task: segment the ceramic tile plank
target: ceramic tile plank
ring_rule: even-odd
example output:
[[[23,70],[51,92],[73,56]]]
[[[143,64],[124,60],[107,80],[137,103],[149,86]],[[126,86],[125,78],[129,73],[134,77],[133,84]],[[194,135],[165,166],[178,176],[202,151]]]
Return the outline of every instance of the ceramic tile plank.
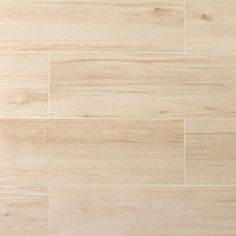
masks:
[[[64,184],[68,185],[75,184],[174,184],[183,184],[183,121],[179,120],[125,120],[90,120],[53,120],[0,120],[0,184]]]
[[[43,1],[25,0],[21,1],[13,0],[3,0],[0,12],[0,50],[80,50],[124,50],[139,51],[145,50],[150,51],[154,50],[161,51],[183,51],[184,46],[183,25],[184,27],[183,0],[156,0],[152,1],[134,0],[106,0],[102,1],[94,0],[88,1],[84,0],[80,1],[74,0],[70,1],[64,0],[59,1],[55,0]]]
[[[52,55],[51,62],[51,97],[50,104],[52,117],[118,117],[125,118],[129,117],[144,118],[175,117],[179,118],[190,117],[236,117],[236,70],[235,66],[236,54],[185,54],[179,53],[175,54],[137,53],[98,53],[56,53]]]
[[[0,52],[0,117],[46,117],[48,113],[47,109],[48,105],[48,56],[43,54],[21,53],[6,53]]]
[[[230,187],[147,187],[143,186],[135,187],[84,187],[53,187],[51,197],[51,236],[58,236],[96,235],[101,236],[118,236],[122,235],[131,236],[141,235],[152,236],[160,235],[165,236],[187,236],[191,235],[200,236],[223,236],[234,235],[236,228],[235,222],[236,220],[235,212],[236,208],[236,187]]]
[[[236,31],[235,27],[236,21],[236,0],[186,0],[186,47],[187,51],[212,51],[229,52],[236,51]]]
[[[49,231],[48,226],[48,188],[46,187],[34,187],[0,186],[0,235],[9,236],[24,236],[28,235],[41,236],[48,236]]]
[[[186,125],[186,166],[187,170],[186,175],[186,181],[190,184],[215,184],[232,185],[236,184],[236,119],[218,119],[208,120],[202,119],[204,120],[187,120]]]

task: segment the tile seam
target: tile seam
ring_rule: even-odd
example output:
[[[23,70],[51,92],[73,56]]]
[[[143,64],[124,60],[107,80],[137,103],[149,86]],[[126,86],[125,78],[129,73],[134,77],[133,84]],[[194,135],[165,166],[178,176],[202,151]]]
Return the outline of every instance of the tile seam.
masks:
[[[219,119],[224,120],[224,119],[229,120],[229,119],[234,120],[236,119],[236,117],[231,117],[233,118],[227,117],[223,117],[207,118],[184,118],[180,117],[166,118],[147,118],[143,117],[133,118],[118,118],[120,117],[114,118],[108,118],[104,117],[98,118],[91,118],[85,117],[87,118],[75,117],[57,117],[51,116],[49,117],[0,117],[0,122],[6,120],[168,120],[184,120],[182,119],[189,120],[215,120]]]
[[[0,187],[14,187],[12,186],[19,187],[48,187],[50,186],[50,190],[51,192],[51,188],[56,187],[236,187],[236,183],[235,185],[222,185],[210,184],[206,185],[202,184],[195,184],[197,185],[191,184],[179,184],[173,185],[175,184],[167,185],[159,185],[161,184],[153,185],[124,185],[126,184],[118,185],[81,185],[77,184],[73,185],[61,185],[55,184],[51,185],[17,185],[13,184],[11,185],[0,185]]]
[[[184,185],[186,185],[186,121],[184,118],[183,127],[183,131],[184,135],[183,133],[184,141],[184,145],[183,143],[184,148],[183,146],[184,150]]]
[[[186,0],[184,0],[184,7],[183,11],[184,17],[184,27],[183,31],[185,32],[183,32],[184,36],[183,34],[184,38],[184,53],[186,53]]]
[[[51,117],[50,116],[50,97],[51,81],[51,54],[49,51],[48,56],[48,111],[47,118]]]
[[[51,202],[51,187],[52,186],[48,185],[48,235],[50,236],[51,234],[51,211],[50,210],[51,204],[50,200]]]
[[[59,50],[44,50],[26,50],[0,50],[0,53],[17,53],[28,54],[32,53],[39,54],[43,54],[47,55],[48,53],[55,54],[78,54],[78,53],[82,54],[89,53],[93,54],[100,53],[115,53],[119,54],[123,53],[132,54],[171,54],[184,54],[182,55],[189,54],[232,54],[232,55],[236,54],[236,51],[182,51],[184,50],[180,51],[149,51],[147,50],[143,51],[139,51],[115,50],[107,50],[109,51],[103,50],[70,50]]]

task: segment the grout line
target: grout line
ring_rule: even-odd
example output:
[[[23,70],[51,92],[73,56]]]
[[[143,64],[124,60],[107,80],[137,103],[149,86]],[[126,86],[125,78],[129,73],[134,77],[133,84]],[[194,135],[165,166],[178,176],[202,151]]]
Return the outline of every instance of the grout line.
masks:
[[[51,234],[51,226],[50,222],[51,216],[50,208],[51,206],[50,202],[51,194],[51,187],[52,186],[48,185],[48,235],[50,236]]]
[[[159,117],[161,118],[155,118],[139,117],[131,118],[133,117],[128,118],[114,117],[107,118],[109,117],[99,117],[101,118],[95,117],[52,117],[54,116],[48,117],[19,117],[15,116],[17,117],[0,117],[0,121],[11,120],[184,120],[182,119],[189,120],[231,120],[235,120],[236,118],[236,117],[231,117],[233,118],[227,117],[219,117],[211,118],[213,117],[207,118],[185,118],[181,117],[165,118]]]
[[[39,118],[33,117],[2,117],[1,119],[0,117],[0,121],[3,120],[155,120],[181,120],[184,118],[145,118],[147,117],[141,118],[143,117],[137,118],[123,118],[115,117],[109,118],[103,117],[99,118],[95,117],[82,117],[84,118],[79,117],[75,118],[77,117],[37,117]]]
[[[184,29],[183,35],[184,33],[183,37],[184,35],[184,52],[186,52],[186,0],[184,0],[184,10],[183,8],[184,14],[183,12],[184,16],[184,28],[183,31]]]
[[[184,135],[184,146],[183,144],[184,148],[183,146],[184,150],[184,185],[186,185],[186,121],[184,118],[184,124],[182,125],[184,125],[183,129]]]
[[[235,185],[229,185],[225,184],[220,185],[214,184],[205,184],[207,185],[201,184],[184,184],[186,185],[180,184],[169,184],[171,185],[166,184],[162,185],[160,184],[141,185],[133,184],[127,185],[123,184],[111,185],[113,184],[107,185],[102,184],[92,185],[82,185],[76,184],[68,185],[64,184],[58,185],[59,184],[51,185],[16,185],[12,184],[14,185],[0,185],[0,187],[9,187],[13,186],[18,187],[49,187],[50,189],[50,197],[51,195],[51,187],[236,187],[236,183]]]
[[[92,53],[90,54],[102,53],[100,54],[110,53],[123,54],[121,53],[136,54],[184,54],[224,54],[235,55],[236,53],[235,51],[230,52],[220,51],[173,51],[151,51],[147,50],[139,51],[116,50],[104,50],[100,49],[102,50],[64,50],[57,51],[49,50],[26,50],[28,51],[20,50],[0,50],[0,53],[13,53],[11,54],[17,53],[28,54],[26,53],[39,54],[45,54],[47,55],[48,53],[53,54],[77,54],[75,53],[81,54],[85,54]]]
[[[0,184],[0,187],[8,187],[12,186],[21,187],[47,187],[50,185],[46,184]]]
[[[46,51],[45,49],[45,51],[41,50],[42,51],[38,50],[40,51],[30,50],[26,51],[22,50],[0,50],[0,53],[9,53],[14,54],[18,53],[25,54],[38,54],[49,55],[47,54],[51,52],[50,51]]]
[[[50,91],[51,77],[50,79],[51,75],[51,53],[48,53],[48,119],[50,116]]]
[[[76,117],[78,118],[74,117],[37,117],[8,117],[2,118],[4,117],[0,118],[0,122],[2,120],[49,120],[47,119],[52,120],[183,120],[183,118],[155,118],[139,117],[135,118],[129,117],[131,118],[113,117]],[[231,119],[233,118],[228,118]],[[216,119],[215,117],[214,119]]]

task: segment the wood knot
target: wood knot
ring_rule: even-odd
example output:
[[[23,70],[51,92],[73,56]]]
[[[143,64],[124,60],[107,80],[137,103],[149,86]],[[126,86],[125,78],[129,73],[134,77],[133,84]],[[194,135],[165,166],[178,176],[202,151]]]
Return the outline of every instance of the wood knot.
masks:
[[[156,6],[155,11],[157,11],[157,12],[162,10],[163,9],[157,7]]]
[[[167,9],[156,7],[154,10],[154,11],[156,14],[160,14],[161,15],[169,12],[169,10]]]
[[[12,98],[12,102],[17,105],[23,105],[27,103],[28,103],[29,99],[28,95],[26,94],[20,94]]]
[[[167,114],[169,112],[165,110],[160,110],[159,113],[161,115]]]
[[[38,135],[42,140],[46,142],[47,141],[49,141],[49,136],[47,132],[48,131],[40,131],[39,130]]]
[[[212,20],[210,16],[206,14],[202,14],[201,16],[201,20],[202,19],[206,21],[211,21]]]
[[[208,106],[206,106],[206,109],[210,111],[213,111],[214,109],[214,107]]]
[[[3,215],[8,218],[9,217],[12,215],[8,212],[5,214]]]

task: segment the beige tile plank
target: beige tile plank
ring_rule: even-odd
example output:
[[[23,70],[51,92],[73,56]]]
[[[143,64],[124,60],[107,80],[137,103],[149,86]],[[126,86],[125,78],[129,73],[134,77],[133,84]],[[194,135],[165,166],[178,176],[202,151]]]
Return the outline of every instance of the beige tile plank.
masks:
[[[51,236],[70,236],[85,235],[108,236],[118,236],[122,235],[131,236],[143,235],[148,236],[154,236],[158,235],[167,236],[187,236],[191,235],[198,236],[223,236],[234,235],[236,230],[235,220],[236,221],[235,211],[236,209],[236,187],[154,187],[141,186],[137,187],[103,187],[95,186],[91,187],[73,186],[61,187],[53,187],[51,197]]]
[[[5,236],[24,236],[28,235],[41,236],[48,236],[49,232],[48,226],[49,224],[48,214],[49,210],[48,205],[48,187],[16,186],[0,186],[0,235]]]
[[[188,117],[236,117],[236,70],[235,66],[236,54],[204,54],[200,53],[196,54],[172,53],[165,54],[151,53],[96,53],[58,53],[52,54],[51,71],[51,97],[50,104],[52,117],[118,117],[122,118],[133,117],[139,118],[142,117],[148,118],[171,117],[183,118]]]
[[[183,25],[184,27],[183,4],[183,0],[156,0],[152,1],[134,0],[107,0],[101,1],[93,0],[89,1],[85,0],[78,1],[74,0],[69,1],[65,0],[53,0],[43,1],[25,0],[21,1],[15,0],[2,0],[0,11],[0,50],[57,50],[113,50],[117,51],[121,50],[136,51],[183,51],[184,46]]]
[[[189,184],[203,184],[208,185],[212,184],[217,185],[236,185],[236,119],[201,119],[199,120],[187,120],[186,123],[186,182]]]
[[[100,120],[53,120],[0,120],[0,184],[64,184],[68,185],[75,184],[171,184],[183,184],[183,121],[179,120],[126,120]]]
[[[236,30],[235,26],[236,22],[236,0],[186,0],[186,47],[187,51],[212,51],[229,52],[236,51]]]
[[[23,53],[6,53],[0,52],[0,118],[7,117],[46,117],[48,113],[47,109],[48,105],[48,56],[45,54]]]

